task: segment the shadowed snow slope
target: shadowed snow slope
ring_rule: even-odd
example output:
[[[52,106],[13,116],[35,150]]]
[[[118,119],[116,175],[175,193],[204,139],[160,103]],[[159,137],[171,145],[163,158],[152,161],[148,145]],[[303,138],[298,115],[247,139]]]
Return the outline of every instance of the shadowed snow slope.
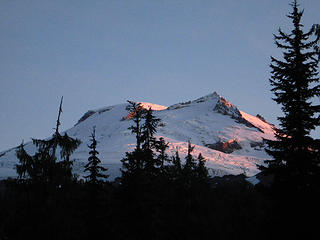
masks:
[[[260,118],[243,112],[216,93],[213,93],[193,101],[177,104],[167,107],[151,103],[141,102],[143,107],[155,110],[154,115],[162,120],[156,136],[162,137],[169,142],[169,154],[174,154],[177,149],[182,159],[187,154],[187,140],[196,146],[193,153],[195,157],[201,152],[206,159],[212,175],[238,174],[243,173],[251,176],[259,172],[255,164],[262,164],[264,160],[268,158],[264,150],[262,139],[273,139],[274,134],[273,126]],[[80,139],[82,143],[72,156],[74,160],[74,172],[83,177],[83,166],[87,163],[89,139],[93,126],[96,126],[96,133],[98,142],[97,149],[100,153],[99,157],[104,165],[108,168],[111,179],[120,175],[120,159],[124,157],[126,151],[131,151],[135,145],[135,137],[128,129],[132,122],[122,118],[128,115],[126,109],[127,103],[89,111],[78,121],[74,127],[66,131],[70,136]],[[16,176],[14,168],[18,161],[15,155],[15,149],[0,153],[0,178]],[[227,142],[232,140],[237,142],[241,147],[229,154],[206,147],[219,142]],[[36,150],[32,143],[28,143],[24,149],[32,155]]]

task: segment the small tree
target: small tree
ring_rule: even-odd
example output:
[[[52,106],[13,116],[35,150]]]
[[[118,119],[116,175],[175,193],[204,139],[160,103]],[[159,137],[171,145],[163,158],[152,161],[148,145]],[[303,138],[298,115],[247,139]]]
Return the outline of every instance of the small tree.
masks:
[[[91,135],[91,140],[90,138],[91,143],[92,144],[88,145],[89,150],[90,148],[88,162],[85,166],[85,172],[88,171],[90,175],[85,176],[90,184],[95,184],[95,185],[101,182],[101,179],[107,179],[108,175],[101,173],[107,171],[107,169],[99,165],[101,162],[99,158],[96,156],[100,153],[96,150],[97,142],[95,136],[95,126]]]

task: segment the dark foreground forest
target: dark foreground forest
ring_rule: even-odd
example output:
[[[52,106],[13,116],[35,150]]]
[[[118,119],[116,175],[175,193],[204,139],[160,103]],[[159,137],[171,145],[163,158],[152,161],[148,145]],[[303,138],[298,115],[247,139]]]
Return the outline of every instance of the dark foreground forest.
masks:
[[[306,240],[313,233],[317,233],[319,198],[314,192],[287,193],[271,192],[269,188],[259,186],[254,187],[240,176],[236,177],[229,176],[229,179],[210,179],[209,184],[201,185],[195,184],[188,187],[174,183],[160,180],[156,183],[129,189],[115,183],[107,183],[95,186],[81,182],[73,182],[60,188],[52,188],[39,184],[22,184],[14,180],[1,181],[0,216],[0,239],[278,239],[281,235],[285,240],[289,237],[300,237]]]
[[[320,206],[320,140],[310,137],[311,132],[320,125],[320,106],[312,103],[314,99],[320,96],[320,88],[318,76],[320,25],[313,25],[309,31],[303,33],[301,21],[303,13],[299,8],[296,0],[292,4],[292,11],[288,16],[292,21],[294,27],[288,35],[280,29],[275,38],[276,46],[283,50],[283,59],[271,59],[271,83],[274,100],[281,105],[283,116],[278,118],[281,125],[275,129],[275,140],[266,140],[266,150],[270,157],[263,166],[258,166],[261,171],[259,175],[260,183],[256,185],[247,182],[245,175],[217,177],[209,177],[203,156],[192,156],[193,146],[189,141],[187,157],[181,161],[178,151],[174,156],[168,156],[166,152],[168,145],[162,138],[158,139],[154,135],[160,120],[154,117],[151,109],[145,110],[137,103],[129,102],[128,109],[132,123],[130,130],[136,137],[136,146],[132,152],[128,152],[122,160],[121,176],[113,181],[108,181],[108,170],[101,166],[94,128],[90,137],[91,143],[88,147],[88,162],[84,170],[86,174],[85,179],[79,179],[73,175],[71,157],[73,152],[79,145],[81,141],[59,133],[60,117],[63,108],[61,102],[55,132],[49,140],[32,139],[38,150],[34,155],[30,155],[25,151],[23,142],[16,152],[20,163],[16,166],[18,178],[0,181],[0,239],[189,239],[318,239],[319,210]]]

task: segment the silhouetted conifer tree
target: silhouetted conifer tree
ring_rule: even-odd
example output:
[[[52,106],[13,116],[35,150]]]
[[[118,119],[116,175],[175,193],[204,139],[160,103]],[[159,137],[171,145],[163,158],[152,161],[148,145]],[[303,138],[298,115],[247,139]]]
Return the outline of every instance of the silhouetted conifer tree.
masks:
[[[144,109],[143,118],[144,122],[142,126],[142,132],[141,137],[143,144],[142,142],[143,162],[143,168],[145,173],[149,178],[155,176],[159,174],[159,167],[160,163],[156,157],[155,159],[155,155],[153,150],[156,148],[157,142],[154,136],[154,135],[157,131],[157,127],[160,121],[160,119],[155,117],[153,114],[153,110],[150,108],[147,110]]]
[[[128,101],[129,104],[126,109],[129,113],[129,115],[134,123],[134,125],[130,126],[129,129],[136,137],[136,147],[137,151],[140,151],[141,149],[141,145],[143,140],[142,137],[142,124],[141,122],[143,118],[145,111],[140,103],[136,103],[131,101]],[[141,167],[139,163],[137,166],[138,168]]]
[[[308,32],[303,32],[301,20],[304,11],[299,11],[297,1],[292,2],[293,11],[287,16],[292,20],[293,26],[292,32],[288,34],[279,29],[279,35],[274,35],[277,47],[283,50],[283,58],[281,61],[271,56],[271,61],[272,75],[270,81],[272,87],[272,91],[275,95],[274,99],[281,107],[284,116],[277,118],[280,122],[280,128],[276,128],[275,141],[271,140],[266,141],[268,145],[267,152],[274,159],[266,161],[268,167],[260,166],[260,169],[266,174],[273,174],[275,177],[275,181],[279,186],[283,184],[286,185],[306,187],[315,183],[315,177],[319,177],[320,172],[319,159],[320,141],[313,139],[310,135],[310,131],[315,129],[320,123],[319,113],[320,111],[320,106],[312,103],[312,99],[320,95],[319,79],[317,69],[319,61],[319,49],[317,44],[319,40],[319,26],[314,24]],[[315,40],[309,40],[311,36],[315,36]]]
[[[199,153],[197,160],[198,163],[197,164],[196,168],[197,174],[197,178],[198,176],[199,180],[203,181],[207,181],[209,178],[208,170],[205,165],[205,161],[206,161],[204,157],[203,157],[201,153]]]
[[[34,145],[38,148],[35,155],[31,156],[25,151],[22,144],[19,148],[17,152],[17,156],[20,162],[17,166],[17,172],[20,177],[27,175],[30,180],[35,181],[39,181],[43,183],[51,183],[54,185],[64,184],[65,183],[73,180],[72,169],[72,163],[70,160],[70,156],[79,145],[82,141],[69,137],[66,132],[63,136],[59,134],[60,118],[62,111],[62,105],[63,97],[61,99],[55,132],[52,138],[48,140],[32,139]],[[60,151],[60,155],[61,161],[57,162],[56,151],[59,146]]]
[[[155,144],[156,149],[159,154],[157,158],[158,161],[160,165],[160,168],[163,172],[166,164],[170,163],[170,161],[171,161],[166,153],[167,147],[168,149],[169,144],[166,142],[165,141],[163,137],[160,137],[158,141],[156,141],[156,146]]]
[[[90,138],[91,143],[92,144],[88,145],[89,150],[90,148],[88,162],[85,166],[85,173],[87,170],[90,174],[84,177],[88,179],[87,181],[91,184],[97,184],[104,180],[101,179],[107,179],[108,175],[101,173],[107,171],[107,169],[99,165],[101,162],[99,158],[96,156],[100,153],[96,150],[97,143],[95,135],[95,126],[91,135],[91,140]]]
[[[122,164],[122,182],[126,182],[131,177],[130,184],[137,181],[146,185],[152,182],[155,178],[161,174],[166,161],[168,161],[168,157],[165,152],[168,146],[164,139],[156,140],[155,135],[160,119],[155,117],[151,108],[147,110],[142,108],[140,104],[128,101],[130,105],[127,108],[130,118],[134,121],[134,125],[129,128],[136,137],[136,148],[131,152],[127,152],[125,158],[121,160]],[[159,156],[155,156],[155,151],[159,151]]]
[[[126,157],[121,160],[122,164],[121,172],[122,174],[122,183],[134,184],[133,181],[141,181],[137,179],[141,178],[143,166],[143,152],[141,146],[143,142],[142,137],[142,120],[145,112],[140,103],[136,103],[128,100],[129,105],[125,108],[129,113],[128,118],[133,120],[134,124],[128,128],[136,137],[136,145],[135,149],[131,152],[126,152]]]
[[[16,152],[17,157],[19,160],[19,164],[16,165],[16,169],[18,176],[19,179],[23,179],[27,177],[27,175],[32,176],[33,176],[33,172],[34,166],[33,158],[25,151],[24,146],[24,142],[22,141]]]
[[[153,115],[153,110],[150,108],[147,110],[144,109],[142,116],[142,117],[144,120],[145,121],[142,127],[142,130],[141,139],[143,142],[143,149],[150,149],[154,148],[155,140],[154,134],[157,132],[157,127],[159,123],[161,120]]]
[[[175,182],[179,181],[182,177],[182,166],[181,159],[179,155],[178,151],[176,151],[175,155],[171,156],[171,165],[169,165],[168,169],[169,177],[171,181]]]
[[[185,158],[185,164],[183,165],[182,172],[182,178],[184,179],[186,187],[189,188],[194,182],[196,178],[196,167],[197,165],[195,160],[192,154],[193,149],[194,151],[194,146],[192,146],[190,141],[188,141],[188,150],[187,155]]]
[[[186,169],[188,171],[194,170],[196,167],[196,163],[194,157],[192,155],[192,151],[194,150],[194,146],[192,146],[190,141],[188,141],[188,150],[187,155],[185,159],[186,160],[185,162],[184,169]]]
[[[182,167],[181,160],[179,154],[179,153],[180,152],[176,151],[175,156],[172,156],[172,163],[173,171],[176,176],[180,176],[181,175]]]

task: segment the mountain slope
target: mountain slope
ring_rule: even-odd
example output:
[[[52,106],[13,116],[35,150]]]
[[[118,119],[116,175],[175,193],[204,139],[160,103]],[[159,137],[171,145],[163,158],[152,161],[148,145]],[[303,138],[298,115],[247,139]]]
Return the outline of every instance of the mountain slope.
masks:
[[[183,158],[187,152],[187,141],[190,140],[195,146],[194,155],[197,156],[200,152],[208,160],[207,165],[211,170],[211,175],[217,175],[246,173],[250,177],[258,172],[256,164],[262,164],[267,157],[262,144],[262,138],[273,139],[273,125],[269,124],[261,117],[256,117],[243,112],[216,93],[213,93],[193,101],[177,104],[167,107],[150,103],[142,102],[143,107],[155,110],[154,114],[162,120],[156,136],[162,137],[169,142],[169,153],[174,154],[177,149]],[[103,164],[107,167],[112,178],[120,175],[120,159],[124,157],[126,151],[134,149],[135,138],[127,128],[133,123],[125,117],[129,114],[126,110],[127,103],[94,110],[91,110],[84,114],[75,126],[67,131],[68,135],[79,139],[83,142],[72,156],[74,160],[74,171],[81,176],[83,175],[83,166],[87,163],[89,137],[93,127],[96,126],[99,156]],[[5,152],[0,153],[0,177],[16,176],[14,168],[17,161],[14,148]],[[36,150],[32,143],[28,143],[25,148],[31,155]]]

